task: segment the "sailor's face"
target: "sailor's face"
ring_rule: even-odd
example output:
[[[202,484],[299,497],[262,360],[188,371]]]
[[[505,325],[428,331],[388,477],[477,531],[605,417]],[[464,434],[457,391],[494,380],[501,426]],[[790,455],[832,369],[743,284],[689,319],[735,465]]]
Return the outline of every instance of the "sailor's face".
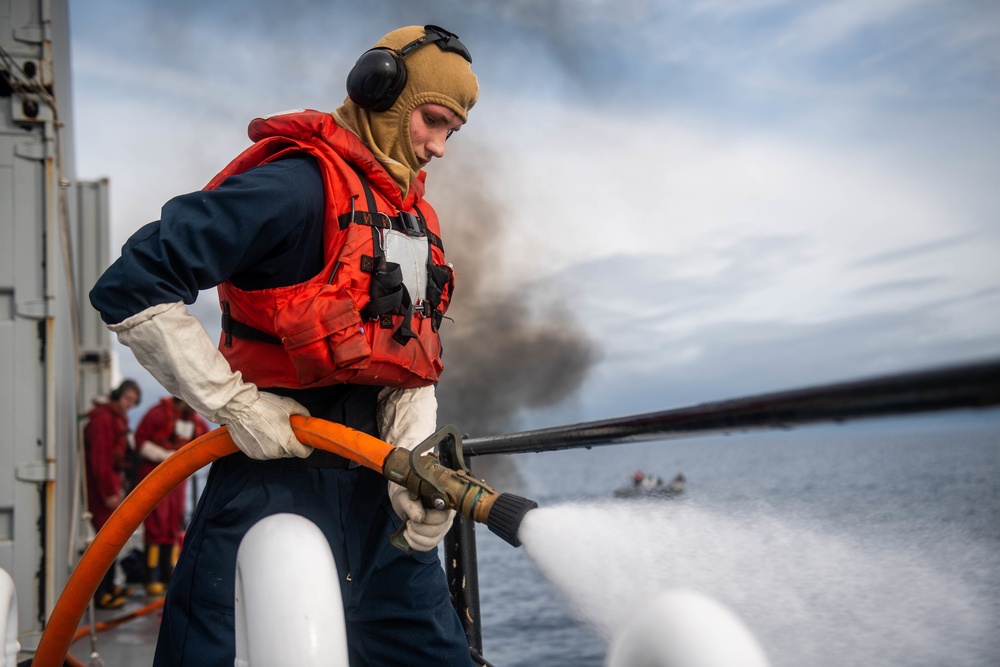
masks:
[[[127,388],[122,393],[118,401],[123,411],[128,411],[138,404],[139,400],[139,394],[131,388]]]
[[[429,103],[418,106],[412,113],[409,125],[411,144],[421,167],[426,166],[432,158],[442,158],[445,151],[445,142],[451,134],[461,128],[463,121],[452,111],[446,107],[437,104]]]

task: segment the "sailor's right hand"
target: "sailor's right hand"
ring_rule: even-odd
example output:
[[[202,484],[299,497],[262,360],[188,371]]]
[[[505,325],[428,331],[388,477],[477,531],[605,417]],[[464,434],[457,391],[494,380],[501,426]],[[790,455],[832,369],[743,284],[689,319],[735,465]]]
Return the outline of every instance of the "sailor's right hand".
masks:
[[[295,414],[308,415],[308,409],[292,399],[259,391],[254,384],[243,381],[240,371],[234,371],[196,318],[189,313],[183,301],[155,305],[108,327],[118,335],[118,341],[129,347],[139,361],[169,393],[180,398],[210,421],[226,425],[237,446],[250,457],[258,460],[291,457],[307,457],[313,450],[297,440],[290,426],[290,415]]]
[[[309,410],[293,399],[266,392],[259,392],[257,400],[241,411],[236,419],[227,423],[227,427],[231,436],[239,449],[251,458],[261,460],[294,457],[306,458],[314,449],[299,442],[290,426],[290,416],[294,414],[309,416]]]

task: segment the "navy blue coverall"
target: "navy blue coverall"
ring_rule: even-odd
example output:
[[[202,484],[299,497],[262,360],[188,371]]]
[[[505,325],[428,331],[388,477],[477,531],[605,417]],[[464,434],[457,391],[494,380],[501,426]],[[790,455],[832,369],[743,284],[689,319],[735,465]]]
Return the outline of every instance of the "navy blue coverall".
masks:
[[[302,515],[318,525],[329,541],[339,571],[352,667],[472,665],[466,638],[451,601],[437,552],[405,554],[390,546],[389,536],[401,524],[388,499],[385,479],[364,467],[349,468],[345,459],[317,450],[308,459],[253,460],[239,453],[213,463],[167,593],[154,665],[233,665],[235,654],[234,606],[236,554],[243,535],[261,518],[284,511]],[[180,301],[193,304],[200,290],[211,288],[228,279],[244,291],[300,284],[322,269],[324,197],[320,171],[312,157],[292,157],[228,178],[218,190],[196,192],[174,198],[163,207],[161,220],[142,227],[124,244],[121,257],[102,275],[89,296],[106,323],[115,324],[152,306]],[[375,412],[379,387],[342,385],[300,390],[260,388],[295,398],[314,415],[377,436]]]

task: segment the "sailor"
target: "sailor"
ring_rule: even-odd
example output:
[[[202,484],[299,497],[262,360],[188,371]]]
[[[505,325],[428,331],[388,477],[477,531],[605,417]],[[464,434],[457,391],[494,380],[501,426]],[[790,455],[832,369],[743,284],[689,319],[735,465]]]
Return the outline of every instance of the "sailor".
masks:
[[[84,431],[86,480],[88,509],[94,529],[99,532],[124,498],[123,473],[128,464],[130,448],[129,439],[131,434],[127,414],[129,410],[138,405],[141,399],[141,389],[134,380],[125,380],[108,395],[95,398],[93,408],[86,414],[87,422]],[[95,605],[102,609],[115,609],[123,606],[131,591],[114,583],[116,565],[114,561],[95,592]]]
[[[686,478],[682,472],[678,472],[670,483],[669,487],[670,491],[676,494],[684,493],[686,486]]]
[[[278,512],[295,512],[315,522],[326,534],[340,574],[351,665],[471,665],[470,650],[450,598],[436,548],[452,523],[453,511],[426,510],[404,490],[346,459],[302,445],[290,429],[290,414],[310,414],[376,435],[396,446],[412,448],[436,430],[435,382],[443,369],[438,331],[452,294],[454,274],[445,259],[436,213],[424,199],[424,166],[445,154],[445,140],[464,125],[479,93],[469,52],[454,34],[435,26],[411,26],[390,32],[358,60],[348,77],[348,99],[332,113],[296,112],[253,121],[249,131],[254,143],[202,191],[176,197],[163,206],[161,219],[138,230],[92,291],[91,300],[111,329],[165,388],[212,421],[226,425],[242,452],[214,463],[166,595],[154,665],[234,663],[234,571],[240,538],[259,519]],[[218,349],[187,309],[201,290],[219,286],[224,329]],[[391,546],[388,538],[405,521],[409,555]]]
[[[662,482],[661,478],[657,475],[646,475],[642,483],[644,489],[649,490],[655,489],[660,486]]]
[[[140,481],[180,448],[209,431],[209,424],[180,398],[166,397],[153,406],[143,417],[136,430],[135,439],[139,459],[137,477]],[[162,596],[170,579],[179,554],[186,497],[187,481],[183,480],[157,504],[143,522],[145,551],[144,585],[149,596]]]

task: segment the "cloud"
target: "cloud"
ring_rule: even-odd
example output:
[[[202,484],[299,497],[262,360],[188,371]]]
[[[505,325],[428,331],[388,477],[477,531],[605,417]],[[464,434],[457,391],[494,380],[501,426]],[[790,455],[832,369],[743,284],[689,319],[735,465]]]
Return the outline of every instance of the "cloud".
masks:
[[[810,285],[786,285],[788,270],[783,262],[805,257],[801,239],[743,239],[725,255],[731,260],[720,272],[686,276],[669,255],[618,255],[587,261],[542,280],[541,285],[572,285],[577,292],[588,296],[583,323],[604,353],[584,384],[579,400],[564,410],[534,417],[535,426],[550,418],[578,420],[578,414],[607,417],[683,406],[700,402],[997,356],[1000,352],[996,312],[1000,312],[1000,281],[987,288],[966,286],[934,276],[907,280],[890,277],[834,298]]]
[[[895,263],[905,260],[921,257],[954,247],[963,245],[980,240],[988,240],[988,235],[980,232],[952,236],[928,242],[894,249],[888,252],[878,254],[873,256],[865,257],[855,262],[854,266],[860,268],[890,263]]]
[[[770,392],[997,357],[1000,347],[994,332],[957,331],[946,304],[933,308],[918,308],[895,312],[873,313],[819,323],[757,322],[728,322],[687,329],[674,338],[648,337],[640,353],[620,350],[595,368],[581,393],[579,411],[591,419],[641,413]],[[1000,294],[995,292],[976,299],[975,307],[1000,309]]]
[[[914,279],[890,281],[866,287],[855,291],[853,294],[858,297],[890,295],[899,296],[908,296],[913,293],[923,291],[929,288],[938,286],[945,282],[942,278],[915,278]]]
[[[863,0],[839,0],[811,5],[786,24],[784,35],[779,41],[780,46],[799,52],[822,51],[834,45],[858,38],[891,22],[899,22],[904,19],[906,14],[917,11],[923,7],[934,4],[938,0],[884,0],[874,3]]]

